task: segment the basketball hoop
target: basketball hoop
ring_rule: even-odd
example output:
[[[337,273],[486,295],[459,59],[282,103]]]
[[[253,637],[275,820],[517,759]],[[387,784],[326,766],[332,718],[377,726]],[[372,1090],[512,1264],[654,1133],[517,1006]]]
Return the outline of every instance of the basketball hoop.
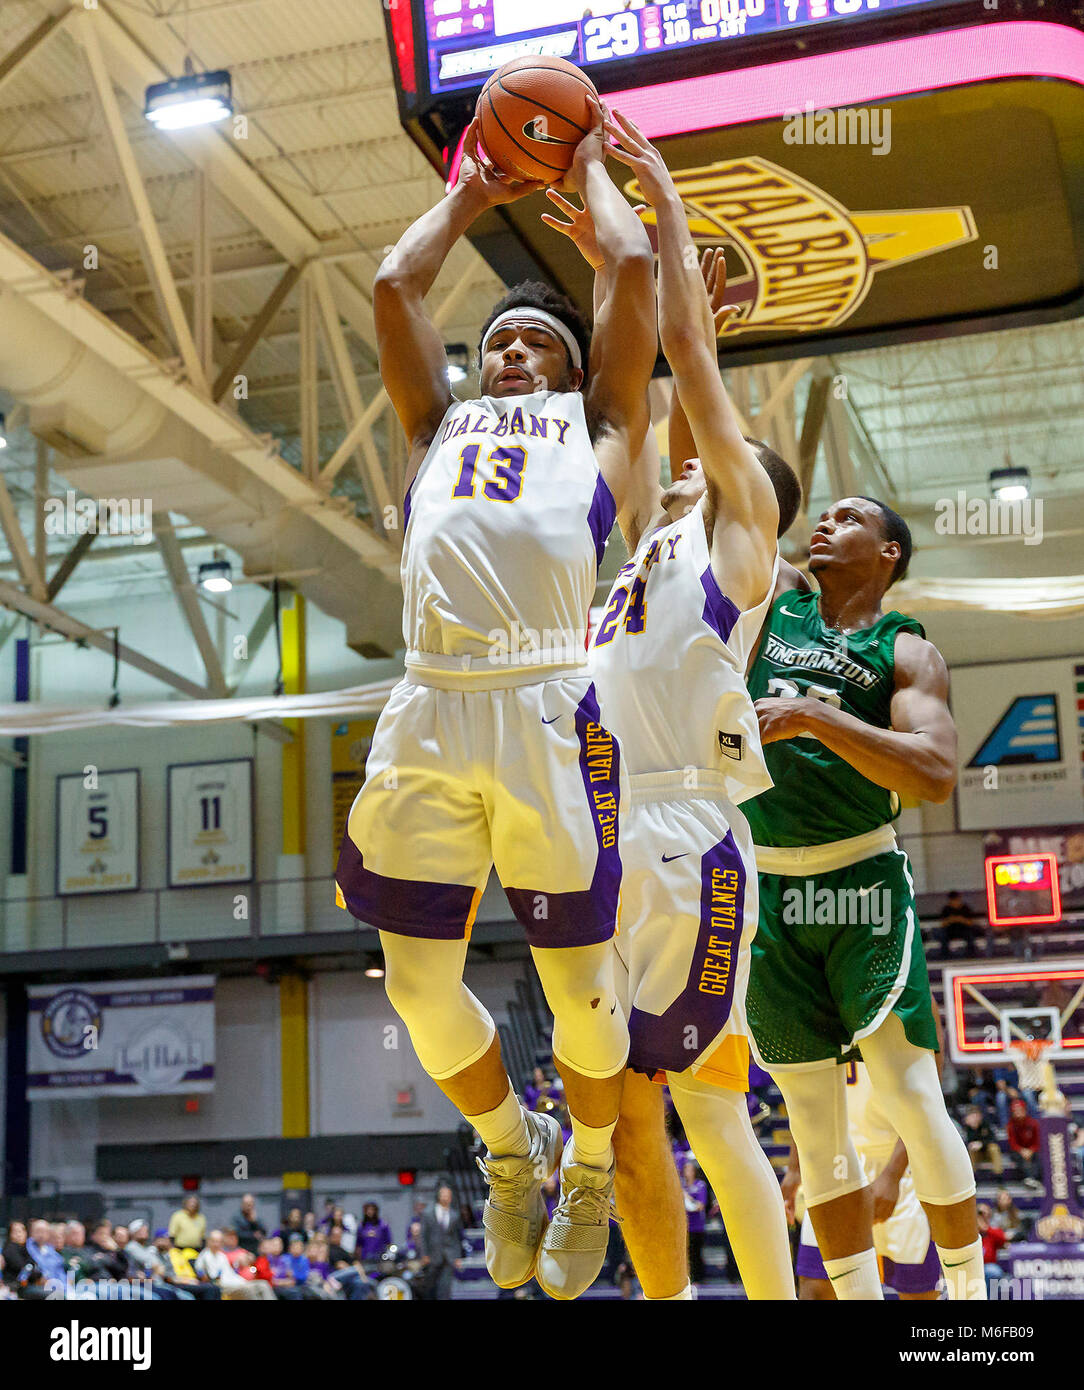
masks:
[[[1051,1039],[1028,1038],[1026,1039],[1013,1039],[1009,1045],[1014,1049],[1022,1050],[1029,1061],[1036,1062],[1042,1059],[1044,1051],[1051,1046]]]

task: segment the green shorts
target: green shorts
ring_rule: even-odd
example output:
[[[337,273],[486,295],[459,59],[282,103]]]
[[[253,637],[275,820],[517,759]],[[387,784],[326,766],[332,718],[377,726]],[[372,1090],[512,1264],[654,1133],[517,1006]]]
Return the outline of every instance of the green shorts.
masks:
[[[896,848],[814,876],[759,873],[760,904],[759,923],[753,942],[746,1010],[758,1059],[768,1071],[836,1064],[893,1011],[901,1018],[908,1041],[920,1048],[938,1050],[928,977],[907,856]]]

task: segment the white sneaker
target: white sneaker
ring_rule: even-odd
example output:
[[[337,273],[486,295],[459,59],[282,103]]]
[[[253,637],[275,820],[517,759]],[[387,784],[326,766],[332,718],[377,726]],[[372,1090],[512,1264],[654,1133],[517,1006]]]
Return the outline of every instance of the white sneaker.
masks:
[[[548,1214],[541,1188],[557,1167],[563,1148],[562,1130],[556,1119],[549,1115],[524,1111],[532,1147],[527,1155],[495,1156],[488,1152],[476,1162],[490,1190],[483,1211],[486,1265],[491,1278],[500,1288],[511,1289],[524,1284],[534,1275],[540,1246],[548,1223]]]
[[[561,1198],[543,1240],[537,1267],[538,1282],[551,1299],[574,1300],[593,1283],[601,1271],[608,1244],[610,1219],[614,1214],[613,1201],[615,1166],[612,1161],[607,1171],[574,1162],[566,1149],[561,1165]]]

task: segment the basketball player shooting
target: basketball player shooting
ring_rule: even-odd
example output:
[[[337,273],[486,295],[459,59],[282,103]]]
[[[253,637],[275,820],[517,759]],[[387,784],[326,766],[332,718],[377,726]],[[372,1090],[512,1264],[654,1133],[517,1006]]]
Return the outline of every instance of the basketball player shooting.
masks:
[[[748,1073],[744,994],[757,909],[752,839],[738,804],[768,784],[744,673],[774,590],[779,509],[772,477],[738,427],[717,370],[713,315],[680,198],[662,158],[633,125],[618,115],[610,153],[635,171],[659,222],[659,334],[700,453],[707,496],[693,499],[680,486],[663,493],[656,480],[652,516],[624,531],[633,556],[618,574],[591,650],[603,717],[622,743],[633,797],[622,831],[623,887],[621,933],[615,940],[619,992],[628,1009],[631,1049],[616,1143],[618,1204],[629,1249],[648,1299],[688,1299],[684,1209],[665,1133],[659,1080],[666,1080],[699,1163],[713,1182],[749,1297],[794,1297],[782,1200],[774,1173],[752,1130],[745,1101]],[[608,265],[591,237],[590,216],[553,194],[568,223],[544,219],[574,239],[596,271],[596,302],[608,303]],[[798,504],[798,482],[779,459],[778,472],[790,476],[792,505]]]
[[[355,916],[381,929],[388,997],[406,1025],[423,1067],[487,1144],[482,1169],[490,1188],[484,1216],[487,1267],[496,1284],[511,1289],[536,1275],[552,1297],[574,1298],[596,1279],[605,1254],[614,1180],[613,1144],[629,1037],[614,985],[612,947],[620,886],[621,752],[603,723],[586,665],[584,626],[612,521],[643,509],[645,486],[633,471],[648,425],[647,391],[657,347],[652,253],[645,231],[604,167],[603,112],[593,104],[593,127],[577,146],[568,182],[590,208],[611,274],[609,310],[591,330],[568,299],[541,285],[520,285],[498,302],[482,332],[480,400],[456,403],[449,390],[445,350],[422,304],[451,248],[480,214],[540,187],[508,180],[484,159],[472,124],[456,186],[405,233],[376,276],[374,306],[381,375],[410,445],[402,574],[407,671],[379,718],[362,788],[351,811],[336,873],[341,895]],[[562,1159],[560,1127],[552,1117],[524,1111],[507,1075],[492,1018],[463,983],[466,942],[492,864],[526,936],[554,1018],[553,1050],[571,1112],[573,1138]],[[561,1199],[549,1226],[540,1187],[561,1160]]]

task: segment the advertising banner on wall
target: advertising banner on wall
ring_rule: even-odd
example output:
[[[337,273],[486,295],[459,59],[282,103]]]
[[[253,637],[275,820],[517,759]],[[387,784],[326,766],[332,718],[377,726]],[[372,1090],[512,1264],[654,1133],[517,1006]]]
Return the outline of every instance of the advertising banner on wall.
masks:
[[[951,675],[951,704],[959,735],[959,776],[957,792],[960,830],[975,830],[1068,824],[1084,821],[1084,790],[1082,734],[1084,727],[1084,665],[1069,659],[1028,662],[1013,662],[958,668]]]
[[[247,882],[253,877],[253,762],[248,757],[214,762],[171,765],[168,770],[168,803],[169,887],[184,887],[203,884]]]
[[[98,771],[90,768],[82,773],[58,775],[56,801],[56,891],[58,895],[129,891],[139,888],[139,774],[137,770]]]
[[[214,1089],[215,1042],[214,975],[29,987],[27,1097],[37,1099],[209,1092]]]

